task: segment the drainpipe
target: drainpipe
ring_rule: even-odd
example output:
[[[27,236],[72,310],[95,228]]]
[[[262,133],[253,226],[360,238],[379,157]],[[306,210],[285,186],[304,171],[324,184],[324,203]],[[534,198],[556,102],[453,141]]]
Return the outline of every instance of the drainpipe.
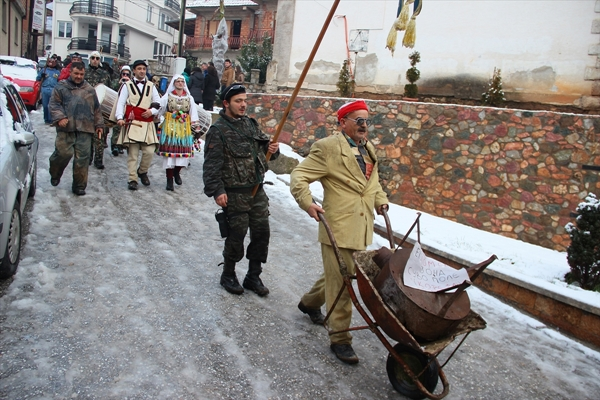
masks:
[[[345,34],[346,48],[348,64],[349,72],[353,80],[355,78],[351,63],[349,47],[349,39],[348,35],[349,35],[347,23],[347,19],[345,15],[337,15],[334,17],[339,18],[343,18],[344,20]]]

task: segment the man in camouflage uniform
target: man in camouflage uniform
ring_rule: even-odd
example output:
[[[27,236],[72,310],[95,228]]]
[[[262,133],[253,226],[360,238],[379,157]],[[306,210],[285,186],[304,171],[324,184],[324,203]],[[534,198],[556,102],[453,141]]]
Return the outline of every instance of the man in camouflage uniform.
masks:
[[[49,111],[52,122],[57,128],[57,134],[55,142],[55,150],[50,157],[50,165],[49,169],[52,186],[57,186],[65,169],[73,156],[73,176],[72,191],[78,196],[84,195],[87,184],[89,162],[92,143],[92,135],[101,136],[104,126],[104,121],[102,116],[99,102],[94,88],[84,80],[85,72],[85,65],[81,62],[73,62],[70,77],[58,83],[55,87],[49,102]]]
[[[263,179],[268,167],[266,157],[267,151],[273,154],[273,159],[279,155],[279,144],[270,142],[269,136],[260,131],[257,121],[246,116],[246,93],[243,85],[236,84],[225,88],[221,94],[223,105],[219,118],[210,128],[206,136],[205,155],[203,170],[204,190],[206,195],[215,199],[216,204],[224,209],[228,219],[229,233],[226,239],[223,253],[224,261],[220,283],[229,293],[241,294],[245,291],[239,284],[235,271],[235,264],[244,257],[244,238],[250,228],[250,242],[246,251],[246,256],[249,260],[249,268],[243,283],[243,287],[256,293],[260,296],[266,296],[269,292],[259,277],[262,271],[262,265],[267,259],[270,234],[268,202],[268,198],[262,186]],[[258,185],[258,190],[253,198],[252,194],[253,188]]]
[[[106,87],[111,88],[111,77],[109,72],[102,67],[100,53],[97,51],[93,51],[89,57],[89,65],[86,70],[85,77],[86,81],[93,87],[95,87],[99,84],[104,84]],[[108,128],[105,128],[101,137],[94,136],[94,166],[99,169],[104,169],[103,160],[104,149],[107,147],[106,142],[108,132]]]

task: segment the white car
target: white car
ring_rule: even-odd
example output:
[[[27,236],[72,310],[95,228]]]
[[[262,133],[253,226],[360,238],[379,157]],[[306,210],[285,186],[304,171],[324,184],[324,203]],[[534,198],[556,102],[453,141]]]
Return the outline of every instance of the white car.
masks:
[[[15,274],[19,261],[21,246],[21,217],[28,199],[36,194],[37,154],[39,143],[28,115],[26,107],[14,85],[2,76],[0,68],[0,279],[6,279]]]

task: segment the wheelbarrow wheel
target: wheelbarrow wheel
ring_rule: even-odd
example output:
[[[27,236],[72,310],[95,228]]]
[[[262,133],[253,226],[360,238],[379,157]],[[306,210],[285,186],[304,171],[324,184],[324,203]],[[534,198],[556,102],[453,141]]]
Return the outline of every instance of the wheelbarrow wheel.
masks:
[[[412,399],[423,399],[425,396],[411,378],[404,370],[401,364],[394,358],[392,354],[389,354],[387,359],[386,368],[390,382],[396,391]],[[425,355],[407,346],[398,343],[394,347],[395,351],[409,367],[416,376],[425,368],[431,359]],[[434,360],[421,375],[418,379],[424,387],[432,394],[438,384],[438,365]]]

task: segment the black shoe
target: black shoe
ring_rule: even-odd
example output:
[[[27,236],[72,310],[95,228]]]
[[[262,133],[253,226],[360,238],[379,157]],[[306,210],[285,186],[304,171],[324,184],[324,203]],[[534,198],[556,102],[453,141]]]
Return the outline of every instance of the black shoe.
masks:
[[[250,277],[247,275],[243,282],[243,288],[253,291],[261,297],[263,297],[269,294],[269,289],[265,287],[261,280],[258,276],[254,276]]]
[[[124,154],[124,151],[122,147],[119,147],[118,150],[119,154]]]
[[[178,185],[182,185],[182,180],[180,174],[177,172],[175,172],[174,175],[174,182]]]
[[[105,169],[105,166],[101,163],[94,163],[95,168],[100,169],[100,170]]]
[[[148,177],[147,173],[140,173],[138,168],[138,170],[137,173],[143,185],[148,186],[150,185],[150,181]]]
[[[167,178],[167,182],[166,189],[168,191],[174,191],[173,180],[173,178]]]
[[[51,178],[50,182],[52,186],[58,186],[60,182],[60,178]]]
[[[342,361],[348,364],[355,364],[359,362],[359,360],[351,345],[347,344],[336,344],[332,343],[330,346],[331,350],[335,353],[336,357]]]
[[[240,295],[244,293],[244,289],[241,287],[237,278],[235,275],[231,276],[223,274],[221,277],[220,282],[221,286],[223,286],[228,292],[233,294]]]
[[[112,155],[116,157],[117,156],[119,155],[119,150],[117,148],[113,148],[111,151]]]
[[[83,189],[73,189],[72,192],[77,195],[80,196],[82,196],[86,194],[85,190]]]
[[[310,308],[306,306],[301,301],[298,305],[299,310],[308,315],[314,324],[323,325],[325,320],[325,316],[322,314],[320,309],[318,309]]]
[[[135,181],[130,181],[128,184],[128,189],[131,190],[137,190],[138,188],[138,183]]]

